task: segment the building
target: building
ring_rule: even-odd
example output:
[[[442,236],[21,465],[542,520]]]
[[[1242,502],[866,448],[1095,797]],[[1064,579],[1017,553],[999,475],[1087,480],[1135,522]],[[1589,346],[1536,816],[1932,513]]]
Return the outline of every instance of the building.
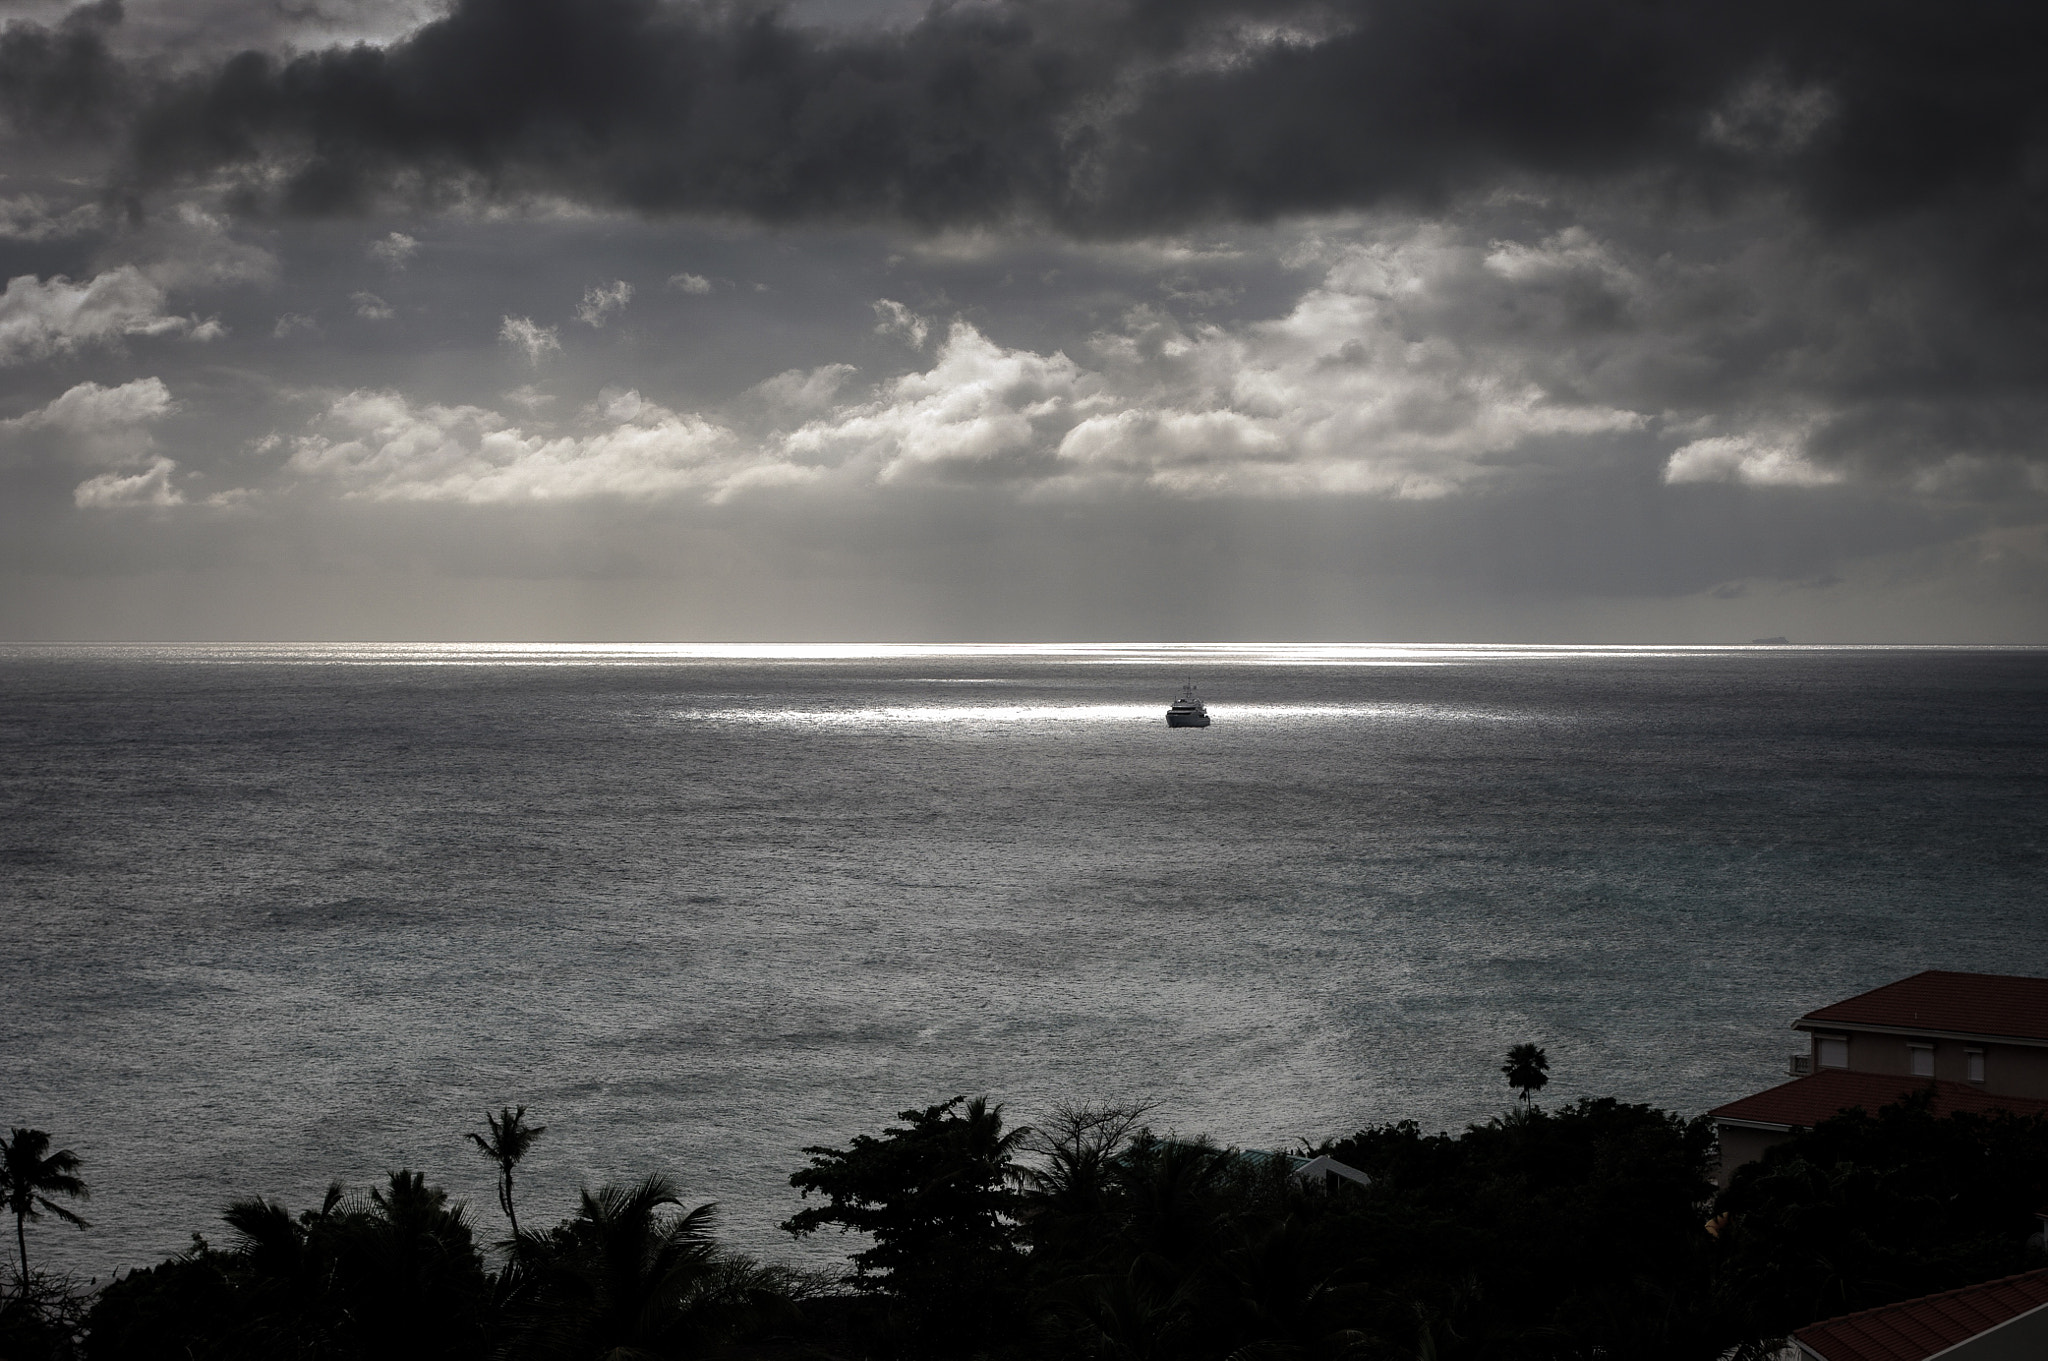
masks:
[[[1926,971],[1809,1013],[1793,1022],[1792,1029],[1808,1034],[1809,1052],[1791,1057],[1795,1075],[1832,1069],[1963,1082],[1989,1094],[2048,1100],[2048,978]]]
[[[1721,1180],[1791,1134],[1854,1106],[1873,1112],[1917,1090],[1932,1088],[1934,1112],[2010,1110],[2022,1114],[2048,1113],[2048,978],[1926,971],[1800,1016],[1791,1026],[1806,1036],[1807,1051],[1790,1056],[1791,1081],[1711,1110],[1721,1140]]]
[[[1799,1361],[1924,1361],[1939,1356],[1944,1361],[2037,1361],[2048,1354],[2048,1268],[1822,1321],[1797,1330],[1784,1358]]]

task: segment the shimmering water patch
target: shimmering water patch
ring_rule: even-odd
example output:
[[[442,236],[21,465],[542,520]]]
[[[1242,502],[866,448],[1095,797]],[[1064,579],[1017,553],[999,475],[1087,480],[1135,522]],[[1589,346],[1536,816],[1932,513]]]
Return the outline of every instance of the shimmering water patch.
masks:
[[[11,1122],[46,1128],[87,1157],[93,1231],[34,1229],[43,1260],[92,1273],[181,1249],[235,1195],[315,1205],[330,1176],[360,1185],[402,1165],[449,1183],[493,1233],[490,1169],[459,1138],[490,1107],[524,1101],[551,1127],[521,1182],[537,1220],[568,1212],[579,1184],[666,1168],[722,1206],[734,1240],[770,1255],[839,1250],[780,1238],[801,1153],[955,1092],[989,1090],[1027,1121],[1063,1100],[1156,1100],[1161,1126],[1266,1148],[1400,1117],[1441,1128],[1499,1110],[1501,1051],[1530,1038],[1550,1049],[1555,1101],[1597,1091],[1695,1112],[1779,1077],[1792,1015],[1923,966],[2048,973],[2048,653],[2034,652],[1093,646],[990,649],[420,647],[0,649],[0,1086]],[[1164,705],[1192,672],[1217,718],[1208,730],[1167,730]]]

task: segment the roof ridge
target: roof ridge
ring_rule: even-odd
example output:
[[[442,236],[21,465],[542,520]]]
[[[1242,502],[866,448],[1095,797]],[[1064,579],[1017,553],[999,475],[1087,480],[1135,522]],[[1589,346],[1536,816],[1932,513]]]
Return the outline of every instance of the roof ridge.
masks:
[[[1927,969],[1806,1010],[1793,1024],[1798,1030],[1831,1025],[1914,1031],[2036,1044],[2048,1042],[2048,977]]]
[[[1819,1080],[1851,1079],[1873,1085],[1881,1084],[1896,1085],[1901,1092],[1930,1087],[1952,1089],[1995,1100],[2018,1100],[2033,1103],[2048,1103],[2048,1097],[2034,1097],[2011,1094],[1988,1093],[1977,1083],[1954,1079],[1853,1069],[1826,1067],[1812,1072],[1789,1077],[1764,1091],[1770,1091],[1799,1084],[1809,1084]]]
[[[1988,1093],[1974,1083],[1918,1076],[1829,1068],[1812,1073],[1788,1078],[1762,1090],[1719,1104],[1706,1113],[1716,1120],[1758,1121],[1766,1124],[1807,1127],[1855,1108],[1872,1117],[1920,1092],[1931,1092],[1937,1119],[1963,1113],[1986,1116],[2002,1111],[2025,1120],[2048,1115],[2048,1098]],[[1823,1111],[1821,1102],[1832,1103]]]

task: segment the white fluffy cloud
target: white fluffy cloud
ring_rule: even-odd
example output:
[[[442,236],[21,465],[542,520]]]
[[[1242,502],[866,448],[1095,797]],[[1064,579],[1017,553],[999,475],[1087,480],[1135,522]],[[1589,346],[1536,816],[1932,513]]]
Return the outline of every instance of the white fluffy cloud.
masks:
[[[1661,305],[1653,268],[1580,227],[1521,243],[1416,224],[1305,247],[1320,273],[1279,316],[1233,325],[1194,320],[1143,304],[1065,351],[1007,346],[965,319],[947,325],[928,364],[865,384],[847,363],[791,370],[760,382],[718,410],[681,411],[620,391],[559,420],[541,419],[549,396],[527,386],[507,395],[527,412],[512,418],[478,405],[421,403],[393,391],[357,391],[335,400],[294,444],[287,468],[304,489],[372,499],[512,503],[603,497],[727,496],[742,487],[824,483],[846,490],[933,481],[989,483],[1027,497],[1067,497],[1128,490],[1184,498],[1357,496],[1427,500],[1546,471],[1588,447],[1624,441],[1644,457],[1673,418],[1652,406],[1638,377],[1644,321]],[[1804,433],[1695,426],[1664,467],[1665,481],[1810,486],[1839,479],[1804,456]],[[499,337],[536,364],[561,348],[557,329],[506,315]],[[875,300],[875,331],[924,346],[933,323],[896,301]],[[582,320],[599,326],[631,296],[619,283],[589,290]],[[357,307],[372,316],[382,301],[363,294]]]
[[[87,281],[75,282],[60,274],[45,281],[31,274],[10,279],[0,299],[0,364],[27,362],[73,351],[86,345],[112,343],[125,337],[189,334],[195,330],[194,320],[164,313],[165,289],[132,264],[104,272]]]
[[[817,418],[832,410],[839,394],[857,371],[851,364],[838,363],[820,366],[811,370],[791,369],[763,381],[750,390],[748,397],[768,413],[771,422],[783,426]]]
[[[1141,306],[1073,354],[1006,347],[963,319],[950,324],[929,366],[860,388],[846,363],[789,371],[755,385],[723,415],[674,411],[631,392],[611,392],[560,425],[511,418],[477,405],[417,403],[394,391],[357,391],[335,400],[295,442],[286,470],[305,486],[365,499],[513,503],[600,497],[726,496],[743,487],[827,483],[848,488],[934,480],[991,482],[1028,495],[1069,495],[1105,488],[1141,488],[1172,496],[1357,494],[1426,499],[1499,474],[1503,458],[1533,439],[1602,438],[1644,427],[1643,413],[1547,386],[1519,346],[1450,339],[1417,315],[1450,306],[1476,285],[1510,290],[1549,287],[1559,277],[1617,273],[1599,242],[1566,234],[1536,249],[1452,245],[1425,232],[1404,239],[1335,249],[1321,279],[1283,317],[1235,329],[1187,323]],[[555,330],[508,315],[499,335],[535,362],[560,348]],[[876,302],[877,330],[921,344],[928,321],[889,299]],[[594,289],[588,306],[608,316],[625,292]],[[537,413],[542,395],[522,388],[513,396]]]
[[[47,432],[56,438],[56,448],[74,461],[112,467],[77,484],[72,499],[82,509],[180,505],[185,500],[175,481],[177,462],[158,453],[149,426],[177,409],[171,393],[161,379],[150,377],[111,387],[92,382],[78,383],[36,411],[0,424],[0,430],[11,432]]]
[[[633,289],[630,283],[620,280],[608,286],[594,285],[587,289],[574,315],[578,321],[595,329],[603,327],[608,320],[624,310],[633,295]]]
[[[784,437],[786,449],[801,460],[867,469],[882,483],[919,475],[1005,477],[1059,491],[1116,483],[1185,496],[1356,494],[1434,498],[1498,473],[1502,459],[1535,439],[1608,437],[1644,428],[1646,414],[1547,380],[1525,343],[1490,343],[1484,333],[1443,324],[1441,314],[1480,292],[1550,290],[1563,278],[1617,291],[1629,287],[1626,275],[1597,240],[1567,232],[1539,247],[1469,247],[1425,231],[1337,251],[1322,280],[1280,318],[1236,329],[1188,324],[1150,308],[1135,309],[1089,344],[1088,361],[1003,348],[970,324],[954,323],[930,369],[888,382],[870,397],[804,423]],[[918,341],[908,309],[877,301],[878,330]]]
[[[20,417],[0,423],[0,428],[17,431],[53,431],[59,438],[66,453],[82,462],[118,465],[140,462],[150,456],[155,444],[147,427],[176,408],[167,386],[154,376],[111,387],[87,381],[73,386],[46,405]]]
[[[525,317],[513,317],[508,315],[503,317],[499,334],[501,340],[512,345],[523,353],[529,362],[536,365],[549,353],[559,352],[561,348],[556,328],[542,326]]]
[[[295,440],[286,471],[358,498],[393,501],[437,501],[482,504],[554,502],[603,497],[651,498],[693,491],[716,500],[748,486],[809,480],[811,470],[746,455],[728,429],[697,416],[678,413],[642,399],[637,392],[609,390],[584,414],[591,428],[577,435],[530,432],[496,412],[473,406],[416,405],[394,392],[357,391],[337,399],[316,419],[313,431]]]
[[[59,274],[46,280],[30,274],[10,278],[0,299],[0,365],[30,362],[138,336],[177,336],[200,342],[220,339],[227,331],[217,320],[170,314],[165,307],[171,290],[272,282],[278,273],[278,260],[265,249],[234,240],[223,220],[188,202],[160,215],[127,239],[124,246],[139,263],[125,263],[78,282]],[[0,214],[21,228],[21,214],[33,212],[39,202],[31,197],[0,201]],[[31,223],[24,230],[33,236],[42,229]]]
[[[1154,377],[1156,396],[1131,406],[1114,430],[1099,416],[1065,450],[1077,463],[1121,463],[1157,486],[1186,493],[1309,494],[1323,491],[1431,498],[1497,473],[1499,459],[1535,439],[1604,437],[1643,427],[1643,414],[1548,380],[1522,344],[1497,344],[1484,328],[1446,323],[1445,315],[1496,288],[1518,288],[1525,279],[1488,283],[1501,270],[1475,249],[1422,230],[1406,237],[1346,247],[1285,316],[1235,332],[1212,326],[1187,328],[1162,316],[1132,316],[1122,332],[1097,343],[1118,373],[1118,390],[1134,391],[1139,374]],[[1509,274],[1542,277],[1553,266],[1517,260]]]
[[[886,385],[873,400],[844,407],[787,435],[782,443],[793,456],[807,463],[864,467],[883,483],[930,468],[968,476],[978,472],[1025,474],[1034,468],[1049,471],[1051,452],[1060,435],[1091,407],[1092,394],[1099,381],[1062,354],[1047,356],[1001,348],[965,322],[954,325],[931,370],[906,375]]]
[[[1619,261],[1611,248],[1582,227],[1575,225],[1553,234],[1537,244],[1502,241],[1491,242],[1481,264],[1487,271],[1509,281],[1525,285],[1548,283],[1577,277],[1595,280],[1633,294],[1640,286],[1636,275]]]
[[[416,239],[404,233],[394,231],[368,244],[366,248],[368,258],[396,272],[403,271],[420,248]]]
[[[1666,483],[1737,483],[1762,486],[1818,486],[1842,481],[1839,471],[1816,466],[1803,454],[1795,437],[1749,433],[1693,440],[1672,453],[1663,472]]]
[[[172,459],[157,457],[144,469],[135,473],[108,472],[92,478],[78,485],[74,491],[74,504],[82,509],[115,509],[135,507],[166,507],[184,504],[184,497],[172,480],[177,466]]]
[[[134,380],[112,388],[90,381],[77,384],[46,405],[6,424],[34,428],[56,428],[80,434],[142,424],[170,413],[175,404],[167,387],[158,377]]]
[[[928,319],[913,312],[902,303],[889,299],[877,299],[871,305],[877,318],[874,332],[879,335],[899,337],[915,348],[923,348],[931,328]]]

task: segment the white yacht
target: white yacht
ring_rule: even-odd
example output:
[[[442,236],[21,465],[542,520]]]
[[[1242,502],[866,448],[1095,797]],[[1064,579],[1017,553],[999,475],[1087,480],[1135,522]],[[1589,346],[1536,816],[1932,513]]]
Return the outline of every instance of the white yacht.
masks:
[[[1195,685],[1191,681],[1184,686],[1180,696],[1168,709],[1166,719],[1169,727],[1208,727],[1211,721],[1204,703],[1198,698]]]

